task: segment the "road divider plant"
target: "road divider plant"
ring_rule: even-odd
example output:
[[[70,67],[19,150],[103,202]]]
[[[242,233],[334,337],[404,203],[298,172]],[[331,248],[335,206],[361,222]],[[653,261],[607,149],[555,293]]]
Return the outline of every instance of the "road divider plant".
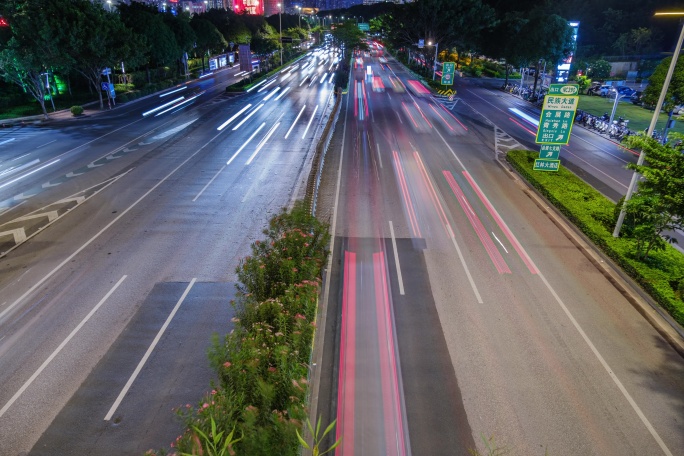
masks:
[[[219,378],[196,408],[188,405],[177,410],[187,429],[172,445],[181,453],[214,455],[220,447],[221,454],[270,455],[299,455],[300,432],[307,418],[308,369],[314,333],[322,269],[327,259],[330,236],[327,225],[313,217],[303,202],[297,202],[292,210],[284,211],[273,217],[264,231],[265,239],[251,244],[251,255],[242,259],[236,271],[239,282],[235,299],[231,303],[235,311],[233,330],[223,338],[216,335],[208,357]]]
[[[520,174],[588,237],[598,247],[617,264],[680,324],[684,326],[684,294],[684,255],[669,244],[663,245],[662,250],[652,251],[646,259],[639,255],[638,240],[633,238],[613,237],[612,233],[619,211],[614,203],[562,166],[557,173],[533,172],[533,163],[539,152],[523,150],[513,150],[507,154],[506,159]]]

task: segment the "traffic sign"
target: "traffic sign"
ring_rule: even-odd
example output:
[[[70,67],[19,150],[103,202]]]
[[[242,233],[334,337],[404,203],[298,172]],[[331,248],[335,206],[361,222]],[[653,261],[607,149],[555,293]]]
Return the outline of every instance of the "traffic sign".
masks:
[[[579,95],[579,85],[575,84],[550,84],[548,95]]]
[[[111,73],[111,68],[107,67],[108,68],[104,68],[101,73],[103,75],[110,75]]]
[[[109,91],[109,84],[106,82],[101,82],[101,90],[104,91]]]
[[[535,142],[539,144],[557,144],[564,145],[568,144],[575,114],[579,98],[578,96],[552,95],[545,96],[536,137]]]
[[[560,160],[546,159],[535,159],[533,170],[538,171],[547,171],[558,172],[560,165]]]
[[[454,82],[455,64],[454,62],[443,62],[442,72],[441,85],[453,85]]]
[[[544,144],[540,146],[540,151],[539,158],[544,159],[550,159],[557,160],[559,157],[561,145],[550,145]]]

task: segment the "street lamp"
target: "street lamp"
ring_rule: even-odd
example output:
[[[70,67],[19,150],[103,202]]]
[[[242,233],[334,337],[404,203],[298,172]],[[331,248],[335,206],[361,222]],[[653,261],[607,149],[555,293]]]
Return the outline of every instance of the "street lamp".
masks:
[[[280,65],[282,68],[283,62],[283,54],[282,33],[282,22],[281,18],[282,8],[282,4],[281,3],[277,3],[277,4],[279,11],[279,23],[280,43]]]
[[[111,12],[112,4],[111,0],[107,0],[108,8],[109,12]]]
[[[298,11],[299,25],[300,30],[301,28],[301,6],[296,6],[296,7]]]
[[[435,57],[433,65],[433,80],[434,82],[436,76],[436,72],[438,53],[438,43],[435,43]],[[428,45],[431,46],[432,44],[431,40],[430,42],[429,40]]]
[[[647,137],[651,138],[659,115],[677,62],[684,38],[684,23],[683,21],[681,30],[665,80],[664,80],[660,95],[653,114],[647,133]],[[626,213],[625,205],[632,195],[639,175],[635,169],[626,194],[621,211],[613,233],[613,237],[619,237],[620,232]],[[656,12],[654,16],[684,16],[684,12]],[[642,148],[637,162],[637,166],[643,165],[645,154]]]
[[[205,1],[203,2],[205,6],[204,9],[205,12],[207,12],[208,6],[208,2],[207,0],[203,0]]]

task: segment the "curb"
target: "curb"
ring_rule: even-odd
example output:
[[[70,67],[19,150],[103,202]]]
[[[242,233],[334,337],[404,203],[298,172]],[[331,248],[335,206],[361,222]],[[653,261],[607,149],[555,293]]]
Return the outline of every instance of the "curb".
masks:
[[[521,184],[522,190],[596,268],[669,344],[680,356],[684,359],[684,330],[673,320],[632,280],[621,272],[619,267],[609,258],[602,254],[584,234],[580,232],[548,201],[533,187],[512,167],[497,158],[496,162],[517,182]]]

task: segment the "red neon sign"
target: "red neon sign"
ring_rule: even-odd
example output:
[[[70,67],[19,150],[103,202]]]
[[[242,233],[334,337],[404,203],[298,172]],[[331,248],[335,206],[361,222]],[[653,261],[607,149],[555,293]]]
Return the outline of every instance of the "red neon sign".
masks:
[[[236,13],[240,13],[245,12],[251,15],[264,15],[264,0],[233,0],[233,9]]]

